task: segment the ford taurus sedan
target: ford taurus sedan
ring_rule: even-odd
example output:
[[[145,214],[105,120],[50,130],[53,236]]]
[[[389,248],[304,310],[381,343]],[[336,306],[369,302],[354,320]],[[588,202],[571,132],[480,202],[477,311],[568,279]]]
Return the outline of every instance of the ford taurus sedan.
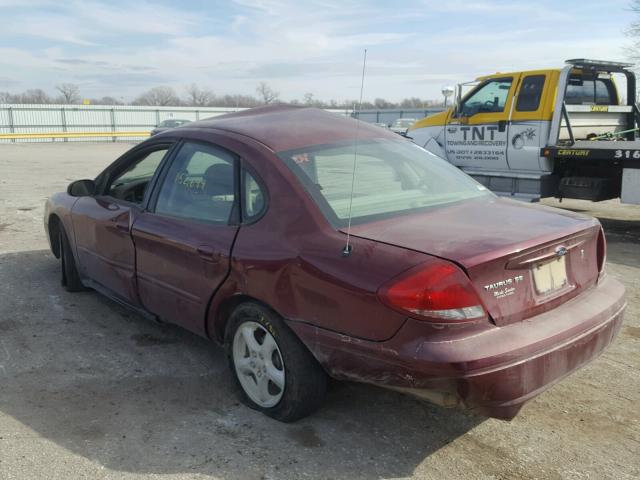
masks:
[[[619,331],[625,304],[622,284],[604,273],[606,243],[599,221],[575,213],[501,199],[445,161],[391,132],[317,109],[275,106],[230,114],[167,131],[134,147],[92,180],[78,180],[46,202],[45,225],[53,254],[61,260],[62,283],[70,292],[92,288],[149,317],[176,324],[224,345],[240,393],[248,405],[282,421],[294,421],[320,407],[328,377],[374,384],[417,395],[441,405],[462,408],[501,419],[512,419],[526,402],[599,355]]]

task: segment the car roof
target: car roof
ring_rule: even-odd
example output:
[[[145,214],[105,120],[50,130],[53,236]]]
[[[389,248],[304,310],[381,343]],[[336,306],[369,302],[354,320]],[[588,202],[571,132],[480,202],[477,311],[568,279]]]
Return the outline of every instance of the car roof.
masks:
[[[397,135],[385,131],[363,121],[358,122],[353,118],[316,108],[299,107],[281,104],[250,109],[218,116],[208,119],[190,123],[187,127],[181,127],[182,132],[188,129],[215,129],[237,133],[254,139],[276,152],[303,148],[307,146],[334,143],[355,139],[357,134],[358,139],[385,138],[396,139]]]

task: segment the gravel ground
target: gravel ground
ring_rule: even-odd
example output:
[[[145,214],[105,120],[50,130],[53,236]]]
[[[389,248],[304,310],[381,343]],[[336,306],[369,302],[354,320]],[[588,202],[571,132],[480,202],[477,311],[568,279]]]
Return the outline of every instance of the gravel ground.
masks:
[[[324,408],[312,417],[290,425],[275,422],[237,403],[221,349],[176,327],[156,325],[94,293],[68,294],[59,284],[59,264],[49,252],[42,226],[43,200],[73,180],[93,176],[130,146],[123,144],[60,144],[0,145],[0,479],[108,479],[159,478],[282,479],[286,478],[341,479],[415,478],[420,479],[637,479],[640,475],[640,208],[613,201],[596,204],[578,201],[544,202],[597,216],[604,225],[609,243],[608,272],[626,284],[629,306],[620,336],[601,357],[525,406],[519,417],[508,423],[447,410],[392,392],[364,385],[336,384],[331,388]]]

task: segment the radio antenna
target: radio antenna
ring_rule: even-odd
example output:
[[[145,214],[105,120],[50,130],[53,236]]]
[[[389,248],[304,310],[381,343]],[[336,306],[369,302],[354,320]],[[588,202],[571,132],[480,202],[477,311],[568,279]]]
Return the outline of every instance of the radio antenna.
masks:
[[[364,49],[364,51],[360,95],[356,120],[356,130],[354,144],[354,151],[352,175],[351,186],[348,215],[347,235],[345,247],[342,252],[342,256],[346,257],[350,255],[352,248],[350,244],[350,235],[352,215],[352,208],[354,191],[357,160],[358,145],[359,135],[360,115],[362,105],[365,73],[367,53],[367,49]]]

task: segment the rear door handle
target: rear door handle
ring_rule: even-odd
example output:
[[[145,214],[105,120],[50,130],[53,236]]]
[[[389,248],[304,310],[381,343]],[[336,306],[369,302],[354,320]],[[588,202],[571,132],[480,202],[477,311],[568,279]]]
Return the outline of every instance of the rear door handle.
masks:
[[[220,260],[220,256],[211,246],[205,245],[200,245],[196,249],[199,256],[208,261],[213,262],[217,262]]]

